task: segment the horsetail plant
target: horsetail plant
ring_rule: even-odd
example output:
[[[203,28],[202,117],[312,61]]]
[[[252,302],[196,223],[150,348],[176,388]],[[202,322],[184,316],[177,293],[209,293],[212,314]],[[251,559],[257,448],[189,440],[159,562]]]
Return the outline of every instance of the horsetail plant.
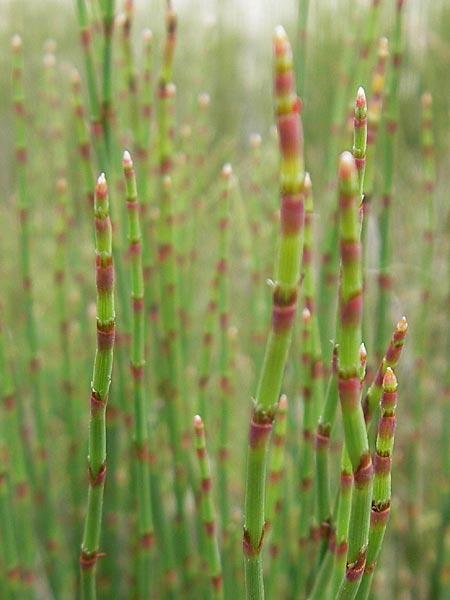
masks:
[[[105,176],[103,172],[98,178],[95,191],[94,212],[96,251],[97,317],[97,343],[91,387],[90,410],[88,469],[89,487],[85,523],[80,558],[82,600],[93,600],[97,597],[96,588],[96,560],[104,554],[99,551],[104,488],[106,472],[106,412],[112,372],[115,331],[114,286],[114,267],[112,257],[112,229],[109,214],[108,188]]]
[[[204,424],[200,416],[196,415],[194,418],[194,425],[196,445],[196,451],[199,465],[201,481],[201,517],[205,535],[207,560],[211,587],[212,598],[215,600],[223,600],[223,583],[221,561],[217,535],[217,531],[215,513],[212,497],[212,489],[209,459],[206,444]]]
[[[281,234],[277,260],[273,296],[271,331],[267,340],[266,351],[253,406],[250,426],[246,484],[243,546],[245,561],[246,596],[248,600],[260,600],[264,598],[262,559],[262,549],[264,538],[264,516],[267,457],[272,423],[276,414],[280,389],[291,338],[297,304],[297,296],[303,247],[303,227],[304,213],[303,188],[304,172],[301,125],[299,116],[300,104],[295,92],[292,52],[287,36],[280,25],[274,32],[274,46],[275,109],[280,140],[281,166],[280,178],[281,198]]]
[[[355,160],[349,152],[345,152],[341,155],[339,165],[341,278],[339,304],[339,332],[338,385],[345,438],[345,444],[352,469],[354,480],[352,499],[352,512],[349,529],[347,560],[347,569],[337,597],[341,600],[355,597],[364,570],[368,537],[373,470],[363,413],[360,401],[361,375],[361,358],[360,354],[361,336],[362,297],[361,246],[359,239],[360,232],[358,184]]]
[[[148,461],[148,433],[147,414],[148,408],[145,397],[144,382],[145,352],[144,287],[142,261],[142,239],[139,215],[139,205],[133,163],[129,152],[125,151],[123,157],[123,165],[126,187],[126,200],[128,223],[128,250],[131,262],[131,296],[133,325],[132,330],[132,347],[130,367],[133,383],[134,409],[134,438],[137,472],[138,512],[138,582],[137,586],[139,598],[145,599],[149,597],[150,591],[150,571],[151,551],[153,543],[153,525],[150,496],[150,477]]]
[[[403,50],[402,43],[402,25],[404,0],[397,0],[396,5],[395,25],[393,40],[391,44],[391,58],[392,66],[390,70],[390,79],[388,87],[387,108],[385,112],[385,130],[383,150],[384,160],[383,195],[383,201],[379,221],[380,239],[378,289],[375,324],[375,356],[377,361],[381,360],[383,351],[389,337],[389,302],[392,284],[391,269],[391,257],[390,226],[393,185],[394,144],[398,121],[398,90]]]
[[[390,511],[391,501],[391,475],[392,457],[396,419],[397,385],[397,379],[392,369],[387,367],[383,380],[383,391],[380,404],[381,413],[378,425],[378,432],[373,463],[374,470],[372,503],[366,565],[360,587],[356,598],[360,600],[366,600],[369,594],[377,559],[380,552]]]

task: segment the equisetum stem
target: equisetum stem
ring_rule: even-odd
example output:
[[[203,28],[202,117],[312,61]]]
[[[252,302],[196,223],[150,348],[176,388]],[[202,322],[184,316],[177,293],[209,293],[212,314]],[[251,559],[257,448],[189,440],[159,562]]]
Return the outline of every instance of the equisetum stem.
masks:
[[[267,342],[265,355],[253,407],[250,428],[247,468],[243,546],[244,550],[247,600],[260,600],[264,598],[262,566],[262,548],[264,536],[264,515],[267,454],[273,420],[276,414],[281,384],[291,339],[297,304],[297,293],[303,248],[303,229],[304,211],[303,190],[304,172],[301,125],[299,116],[300,104],[295,92],[292,52],[285,32],[281,26],[275,30],[274,43],[276,116],[280,140],[281,164],[281,236],[277,260],[274,286],[271,330]]]
[[[351,465],[354,479],[352,498],[352,514],[349,526],[347,561],[346,573],[339,590],[337,599],[354,598],[364,570],[369,528],[370,508],[372,489],[372,465],[363,413],[360,401],[361,375],[361,357],[362,281],[359,206],[360,201],[355,160],[349,152],[345,152],[340,156],[339,169],[340,240],[341,259],[341,283],[340,287],[338,383],[339,395],[342,413],[346,447]]]
[[[94,361],[93,376],[91,386],[88,468],[89,482],[87,507],[80,558],[82,600],[96,600],[96,561],[101,555],[99,551],[104,487],[106,472],[106,411],[112,371],[115,330],[114,289],[114,269],[112,257],[112,230],[109,213],[108,189],[105,175],[101,174],[97,181],[95,192],[94,211],[95,219],[97,306],[97,348]]]
[[[123,165],[126,188],[126,200],[128,223],[128,250],[131,263],[132,344],[132,348],[130,366],[133,385],[134,407],[134,439],[137,470],[138,514],[137,524],[138,534],[138,598],[147,599],[150,593],[150,574],[151,552],[153,544],[153,524],[151,508],[148,433],[148,407],[146,401],[144,383],[145,351],[145,335],[144,286],[142,262],[142,239],[139,214],[139,205],[133,163],[130,155],[126,150],[123,156]]]
[[[370,527],[366,566],[358,593],[356,597],[359,600],[366,600],[368,597],[378,556],[381,549],[390,511],[391,501],[391,476],[392,456],[396,421],[397,379],[391,368],[387,367],[383,380],[383,391],[380,406],[381,415],[378,424],[378,433],[374,458],[374,471],[373,492]]]
[[[198,414],[194,419],[194,425],[196,444],[196,450],[199,464],[201,481],[201,516],[205,534],[207,558],[211,587],[212,598],[219,600],[223,599],[223,586],[221,562],[217,536],[215,512],[212,497],[212,491],[210,467],[206,446],[205,431],[202,419]]]

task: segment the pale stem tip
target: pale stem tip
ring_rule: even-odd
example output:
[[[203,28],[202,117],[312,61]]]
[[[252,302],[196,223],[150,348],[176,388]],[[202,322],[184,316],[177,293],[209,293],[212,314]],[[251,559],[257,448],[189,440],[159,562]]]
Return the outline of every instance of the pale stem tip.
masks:
[[[274,36],[275,40],[277,40],[284,41],[287,37],[286,31],[282,25],[277,25],[275,28],[274,32]]]
[[[232,326],[228,328],[228,339],[231,341],[233,341],[237,339],[238,335],[238,331],[237,327],[233,326]]]
[[[227,163],[223,166],[222,171],[222,175],[225,179],[229,179],[232,173],[232,167],[230,163]]]
[[[132,166],[133,163],[132,162],[131,156],[128,150],[125,150],[123,154],[123,165],[124,167],[128,167]]]
[[[22,40],[20,36],[21,35],[15,34],[12,39],[12,48],[16,50],[21,49],[22,45]]]
[[[361,85],[358,89],[356,99],[356,106],[359,107],[363,107],[366,103],[366,96],[364,88]]]
[[[360,346],[360,357],[361,365],[364,366],[366,365],[367,361],[367,351],[364,342],[362,342]]]
[[[380,58],[386,58],[388,54],[388,39],[385,37],[381,37],[379,41],[379,45],[378,52]]]
[[[201,419],[200,415],[195,415],[194,418],[194,425],[197,429],[198,428],[202,427],[203,423],[202,418]]]
[[[280,397],[279,402],[279,410],[285,410],[287,407],[287,403],[288,403],[286,394],[282,394]]]
[[[391,367],[387,367],[386,371],[383,377],[383,390],[387,392],[395,392],[397,388],[397,379],[393,370]]]
[[[424,109],[426,109],[431,108],[432,104],[432,95],[428,92],[426,92],[422,94],[422,105]]]
[[[262,140],[261,135],[257,133],[252,133],[250,136],[250,143],[251,147],[256,149],[256,148],[260,147]]]
[[[169,82],[166,87],[166,90],[168,97],[173,98],[175,97],[176,93],[176,86],[173,82]]]
[[[311,178],[309,172],[307,172],[305,173],[304,182],[304,188],[306,191],[310,191],[312,187],[312,183]]]
[[[306,307],[305,307],[302,312],[302,319],[304,323],[306,323],[310,320],[311,316],[310,310]]]
[[[397,324],[397,330],[401,332],[405,332],[407,330],[408,326],[407,320],[406,316],[402,316],[402,317]]]
[[[77,69],[73,68],[71,72],[71,81],[73,85],[79,84],[81,80],[80,75]]]
[[[152,30],[147,28],[148,29],[145,29],[143,33],[143,37],[144,41],[148,43],[152,41],[153,37],[153,35]]]
[[[201,108],[205,108],[209,106],[210,102],[210,98],[209,94],[204,92],[199,95],[198,100],[199,105]]]
[[[348,179],[351,177],[352,173],[355,169],[355,164],[353,155],[349,151],[345,151],[340,155],[339,166],[339,173],[340,177],[344,179]]]
[[[99,187],[103,187],[107,185],[106,178],[105,174],[102,172],[99,176],[97,180],[97,186]]]

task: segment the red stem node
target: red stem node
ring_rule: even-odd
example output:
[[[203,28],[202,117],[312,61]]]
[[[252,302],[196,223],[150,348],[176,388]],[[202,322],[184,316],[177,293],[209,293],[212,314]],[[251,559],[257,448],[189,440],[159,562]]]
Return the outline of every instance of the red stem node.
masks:
[[[346,326],[358,325],[361,321],[363,304],[362,292],[358,291],[356,295],[345,302],[345,304],[343,301],[340,310],[341,323]]]
[[[373,466],[371,458],[370,453],[365,453],[362,457],[359,465],[354,475],[355,488],[361,489],[365,487],[369,484],[372,479],[373,475]]]
[[[379,475],[387,475],[391,472],[392,462],[392,456],[382,456],[376,452],[374,456],[374,471]]]
[[[266,422],[260,423],[256,422],[253,417],[251,421],[250,429],[249,434],[249,444],[252,449],[260,448],[264,447],[271,432],[272,426],[272,421],[266,416]]]
[[[280,152],[283,160],[297,159],[297,157],[301,155],[303,146],[302,134],[298,124],[298,110],[287,115],[279,115],[278,120],[279,142]]]
[[[362,576],[365,568],[366,560],[366,549],[364,549],[359,552],[357,560],[353,563],[347,565],[346,575],[346,579],[350,581],[355,581],[359,580]]]
[[[303,194],[296,194],[294,195],[289,195],[283,196],[281,206],[281,212],[280,216],[282,233],[286,235],[295,235],[300,232],[304,221],[304,209]]]

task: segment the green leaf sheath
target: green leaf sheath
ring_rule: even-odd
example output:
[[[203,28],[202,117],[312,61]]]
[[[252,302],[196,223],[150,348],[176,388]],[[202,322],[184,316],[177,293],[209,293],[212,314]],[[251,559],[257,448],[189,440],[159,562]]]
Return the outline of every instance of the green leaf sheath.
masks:
[[[272,322],[252,413],[249,437],[245,505],[245,518],[243,543],[245,562],[247,600],[264,598],[262,572],[262,547],[264,532],[264,513],[267,455],[273,419],[275,415],[297,307],[297,290],[299,281],[303,246],[304,201],[303,193],[304,168],[302,147],[303,139],[299,115],[300,103],[296,95],[291,48],[283,28],[277,27],[274,38],[275,103],[281,160],[280,186],[281,190],[281,212],[280,216],[281,232],[276,267],[272,311]]]
[[[215,600],[221,600],[223,597],[223,588],[222,571],[220,555],[217,536],[217,530],[214,506],[212,496],[212,491],[210,467],[208,455],[206,447],[205,432],[204,426],[201,417],[197,415],[194,419],[194,425],[196,444],[196,450],[200,470],[201,484],[201,516],[204,530],[208,565],[211,588],[211,597]]]
[[[106,411],[112,371],[115,330],[114,289],[114,269],[112,257],[112,229],[109,214],[108,187],[103,173],[98,179],[95,191],[94,214],[96,249],[97,320],[97,343],[91,387],[88,456],[88,466],[89,482],[87,508],[80,560],[82,599],[87,600],[94,600],[96,596],[96,564],[99,553],[103,498],[106,469]]]
[[[338,388],[343,420],[346,447],[352,468],[354,483],[348,541],[347,567],[346,574],[339,591],[338,598],[353,598],[357,590],[364,569],[369,527],[372,478],[372,466],[364,417],[360,401],[361,375],[361,356],[362,280],[359,208],[360,203],[356,165],[353,156],[347,151],[340,156],[339,167],[340,248],[341,258],[341,279],[339,303],[339,333]]]
[[[129,153],[125,151],[123,158],[123,168],[125,180],[128,229],[128,249],[131,271],[132,338],[130,369],[132,378],[134,403],[134,437],[137,479],[138,509],[137,529],[138,537],[138,563],[137,580],[138,598],[144,599],[149,597],[150,591],[150,562],[154,536],[151,506],[149,460],[148,408],[145,395],[144,379],[145,359],[145,319],[144,286],[142,259],[142,239],[139,214],[140,204],[138,199],[133,162]]]
[[[380,418],[378,424],[378,432],[374,457],[374,470],[373,493],[370,526],[369,541],[367,553],[367,559],[362,581],[357,596],[357,600],[366,600],[369,594],[377,559],[381,548],[390,511],[391,499],[391,471],[396,421],[397,379],[392,369],[387,367],[383,380],[383,391],[380,404]]]

